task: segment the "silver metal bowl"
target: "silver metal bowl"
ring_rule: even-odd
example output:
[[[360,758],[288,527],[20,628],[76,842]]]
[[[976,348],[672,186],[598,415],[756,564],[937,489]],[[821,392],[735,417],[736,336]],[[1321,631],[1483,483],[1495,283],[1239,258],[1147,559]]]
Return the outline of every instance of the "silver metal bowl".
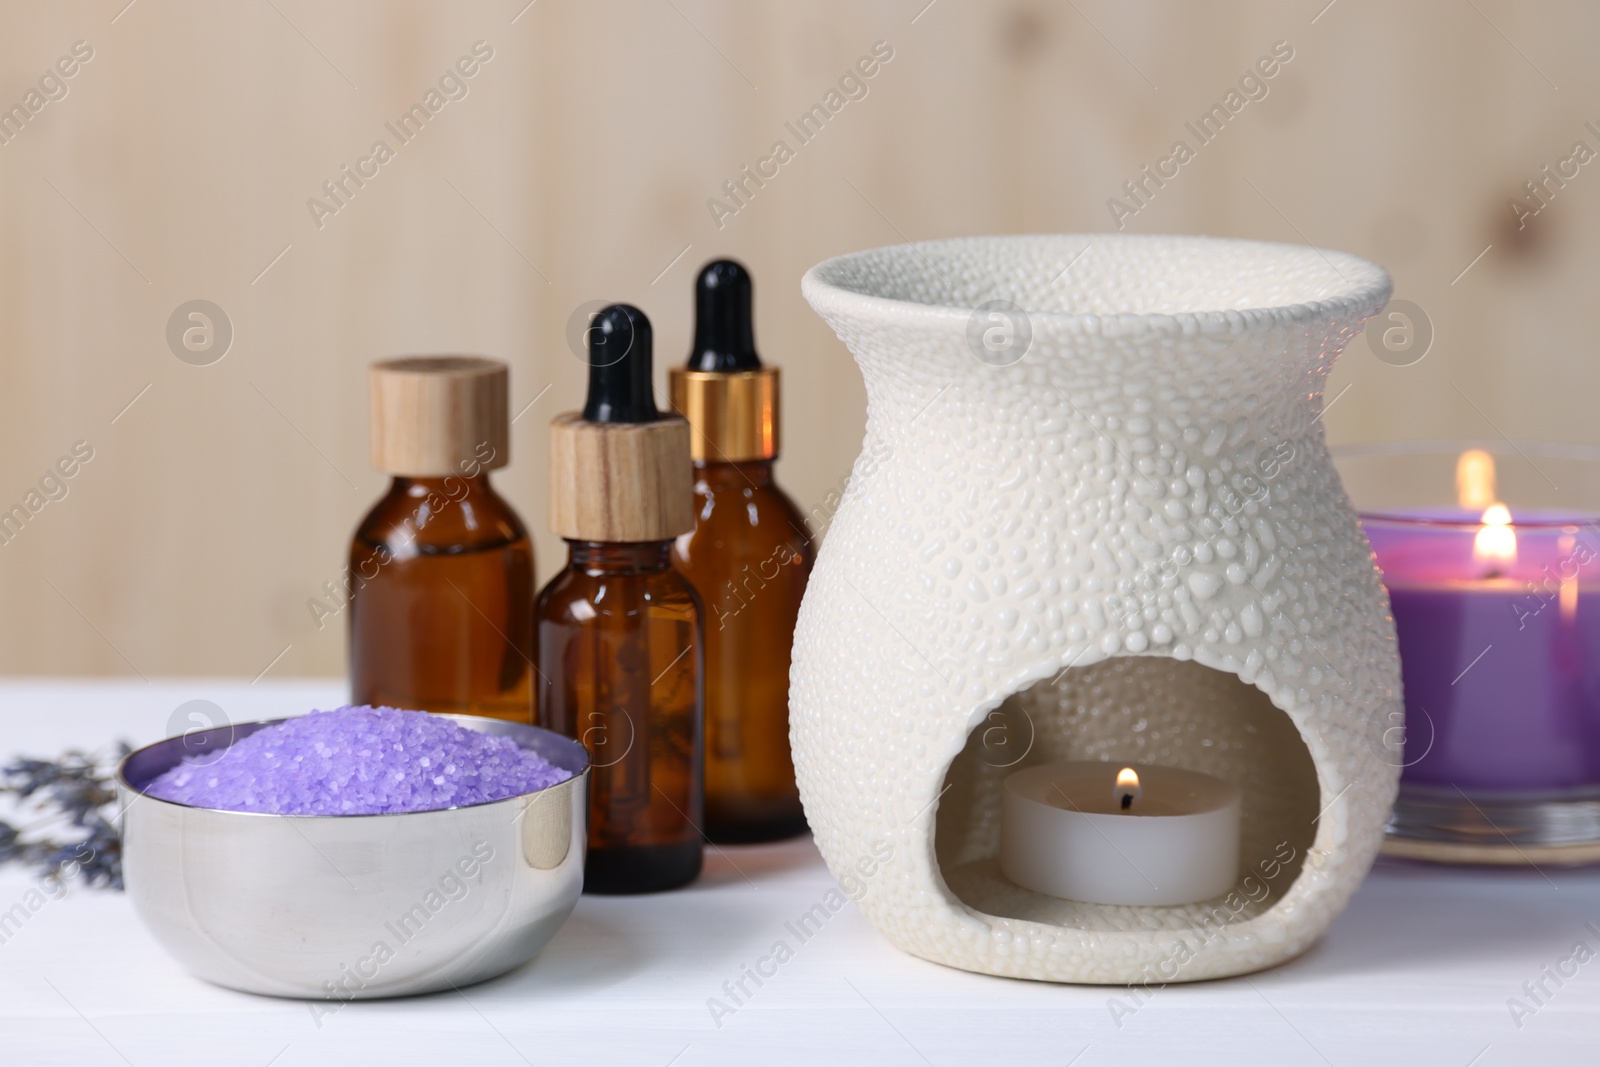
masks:
[[[161,741],[133,752],[119,766],[125,888],[142,920],[163,946],[194,974],[220,985],[263,995],[343,1000],[427,993],[482,981],[519,966],[538,953],[570,914],[581,892],[586,836],[588,758],[582,745],[541,728],[473,716],[450,715],[461,726],[514,739],[574,776],[552,787],[490,803],[413,814],[284,816],[193,807],[145,795],[149,783],[188,755],[203,752],[226,759],[226,746],[274,722],[265,721],[219,727]]]

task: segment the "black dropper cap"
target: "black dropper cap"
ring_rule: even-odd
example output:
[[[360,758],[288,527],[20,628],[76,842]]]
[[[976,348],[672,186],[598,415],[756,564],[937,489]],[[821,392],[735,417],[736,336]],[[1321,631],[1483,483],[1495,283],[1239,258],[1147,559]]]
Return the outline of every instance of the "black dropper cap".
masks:
[[[752,320],[752,280],[744,265],[730,259],[711,261],[701,270],[696,282],[696,323],[694,344],[688,362],[688,370],[704,372],[731,372],[760,370],[761,363],[754,346]]]
[[[655,404],[652,379],[652,327],[644,313],[629,304],[614,304],[605,308],[596,315],[588,330],[589,383],[583,417],[586,421],[605,423],[640,423],[656,421],[662,417]]]

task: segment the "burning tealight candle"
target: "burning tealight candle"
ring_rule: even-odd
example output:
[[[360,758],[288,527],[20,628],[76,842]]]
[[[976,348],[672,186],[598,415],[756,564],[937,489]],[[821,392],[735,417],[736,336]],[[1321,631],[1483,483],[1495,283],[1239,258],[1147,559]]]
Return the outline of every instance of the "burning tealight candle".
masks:
[[[1031,767],[1011,774],[1003,784],[1000,861],[1005,876],[1021,887],[1052,896],[1091,903],[1130,905],[1176,905],[1206,900],[1226,894],[1238,878],[1241,795],[1239,788],[1212,776],[1177,768],[1097,762],[1062,762]]]

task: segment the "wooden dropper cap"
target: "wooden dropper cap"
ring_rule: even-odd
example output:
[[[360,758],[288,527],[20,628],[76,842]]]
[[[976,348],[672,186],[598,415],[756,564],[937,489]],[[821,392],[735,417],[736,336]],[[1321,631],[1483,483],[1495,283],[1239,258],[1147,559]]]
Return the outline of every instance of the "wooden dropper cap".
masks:
[[[425,356],[400,358],[373,363],[369,369],[372,464],[379,470],[400,477],[439,477],[463,473],[473,467],[484,470],[502,467],[509,463],[508,368],[503,362],[475,357]]]
[[[556,416],[551,425],[549,520],[552,531],[567,540],[615,543],[668,541],[694,528],[693,484],[688,424],[682,417],[657,410],[652,387],[652,331],[647,317],[635,307],[619,304],[602,309],[588,330],[589,384],[585,409]]]

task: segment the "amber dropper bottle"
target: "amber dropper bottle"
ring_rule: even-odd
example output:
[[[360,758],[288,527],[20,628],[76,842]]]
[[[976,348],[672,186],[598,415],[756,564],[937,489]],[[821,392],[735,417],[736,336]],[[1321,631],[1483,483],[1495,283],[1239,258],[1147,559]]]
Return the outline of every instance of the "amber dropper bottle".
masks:
[[[534,577],[533,548],[521,520],[490,484],[489,472],[509,462],[507,365],[493,360],[455,357],[417,357],[374,363],[369,371],[373,465],[394,477],[388,491],[361,521],[349,550],[350,671],[353,702],[443,713],[467,713],[527,723],[533,718],[531,608]]]
[[[696,526],[675,545],[676,566],[690,579],[706,605],[706,831],[712,842],[758,842],[793,836],[806,828],[789,747],[788,686],[794,628],[813,558],[812,544],[800,510],[774,480],[773,465],[779,450],[779,370],[762,366],[753,342],[751,277],[744,267],[731,259],[706,264],[696,280],[696,335],[687,366],[670,369],[672,404],[692,424]]]
[[[652,389],[652,334],[647,317],[629,305],[613,305],[600,312],[589,329],[589,385],[584,411],[558,416],[551,424],[550,525],[569,545],[568,565],[540,592],[535,609],[537,657],[543,679],[539,696],[539,724],[583,742],[591,756],[589,835],[584,890],[593,893],[636,893],[672,889],[695,879],[702,866],[703,624],[699,601],[689,582],[671,567],[672,540],[693,527],[689,429],[683,418],[657,411]]]

